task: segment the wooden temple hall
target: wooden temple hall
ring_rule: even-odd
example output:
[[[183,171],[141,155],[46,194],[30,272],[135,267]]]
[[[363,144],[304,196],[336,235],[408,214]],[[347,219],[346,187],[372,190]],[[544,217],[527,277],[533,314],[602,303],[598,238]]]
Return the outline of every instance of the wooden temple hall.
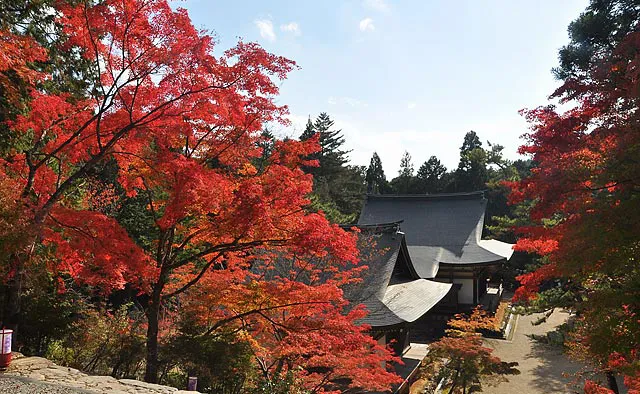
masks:
[[[368,195],[357,225],[359,229],[358,242],[362,263],[369,267],[363,274],[362,281],[345,290],[346,297],[354,304],[365,304],[370,314],[361,322],[371,326],[371,334],[382,344],[390,344],[398,356],[402,356],[404,365],[396,367],[396,372],[407,379],[397,392],[404,392],[411,376],[426,353],[426,345],[410,344],[410,329],[420,330],[420,325],[429,325],[429,314],[450,315],[482,303],[490,309],[495,307],[501,294],[501,286],[489,287],[489,279],[502,263],[512,257],[512,245],[494,240],[481,240],[487,203],[482,192],[429,195]]]

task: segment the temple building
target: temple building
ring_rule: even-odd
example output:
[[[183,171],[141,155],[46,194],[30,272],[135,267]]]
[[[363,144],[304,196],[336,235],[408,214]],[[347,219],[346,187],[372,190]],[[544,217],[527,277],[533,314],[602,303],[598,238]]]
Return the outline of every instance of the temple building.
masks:
[[[487,201],[482,192],[429,195],[368,195],[357,225],[361,264],[369,267],[361,273],[361,282],[345,287],[345,297],[354,305],[363,304],[370,313],[359,322],[371,326],[371,335],[382,345],[390,345],[396,354],[402,358],[403,364],[393,366],[405,382],[393,389],[397,393],[406,393],[420,362],[427,353],[427,344],[410,343],[410,329],[414,332],[433,329],[434,318],[443,328],[451,314],[483,303],[487,309],[494,309],[501,295],[501,288],[488,287],[489,277],[513,254],[512,245],[495,240],[482,240]]]
[[[409,347],[408,332],[410,325],[430,310],[449,294],[453,287],[451,284],[420,278],[414,267],[405,242],[405,234],[399,231],[399,223],[387,223],[370,226],[359,226],[358,243],[361,260],[360,264],[369,267],[361,274],[362,281],[345,289],[345,297],[353,304],[364,304],[369,313],[360,323],[371,326],[372,335],[384,344],[393,342],[395,354],[400,355]]]
[[[360,251],[361,265],[368,266],[360,275],[361,281],[344,288],[346,298],[354,305],[364,304],[369,314],[358,323],[370,326],[370,334],[382,345],[390,345],[396,355],[401,357],[402,363],[394,366],[395,372],[405,380],[394,388],[393,393],[407,393],[409,385],[428,350],[427,344],[409,343],[410,331],[414,323],[430,311],[451,293],[454,286],[449,283],[443,283],[419,277],[411,259],[405,240],[405,234],[399,231],[400,223],[386,223],[369,226],[358,226],[358,247]]]
[[[412,266],[419,278],[454,284],[458,290],[456,294],[451,295],[446,301],[450,306],[476,306],[488,291],[487,283],[490,276],[513,254],[512,245],[495,240],[481,240],[487,203],[482,192],[428,195],[368,195],[359,219],[359,225],[374,225],[379,223],[400,222],[401,231],[405,234],[405,239]]]

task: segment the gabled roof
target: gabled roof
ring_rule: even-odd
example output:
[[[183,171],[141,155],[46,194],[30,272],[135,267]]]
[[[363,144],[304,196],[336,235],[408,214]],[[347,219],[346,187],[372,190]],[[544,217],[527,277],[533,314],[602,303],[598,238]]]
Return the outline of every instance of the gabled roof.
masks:
[[[436,282],[424,279],[416,279],[401,283],[390,285],[387,290],[383,299],[383,303],[397,316],[407,322],[412,322],[418,319],[436,305],[438,302],[444,298],[452,287],[452,284]]]
[[[399,222],[364,226],[359,226],[358,245],[360,252],[361,264],[369,267],[361,276],[362,282],[348,286],[345,290],[345,297],[353,304],[364,304],[369,313],[360,323],[378,327],[390,326],[416,320],[436,305],[451,289],[452,285],[421,279],[415,271],[405,243],[405,234],[398,232]]]
[[[406,242],[416,272],[420,278],[433,278],[437,273],[439,264],[470,265],[497,263],[512,256],[511,245],[494,240],[488,241],[481,240],[487,202],[482,192],[426,195],[368,195],[358,223],[364,225],[387,222],[402,221],[402,231],[406,233]]]

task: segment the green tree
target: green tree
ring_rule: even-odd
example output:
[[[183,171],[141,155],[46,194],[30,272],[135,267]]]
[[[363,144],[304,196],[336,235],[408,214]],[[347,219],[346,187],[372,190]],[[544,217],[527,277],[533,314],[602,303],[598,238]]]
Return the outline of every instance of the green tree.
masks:
[[[269,160],[274,149],[276,138],[268,127],[265,127],[261,133],[261,139],[256,144],[262,149],[262,153],[260,157],[256,159],[256,167],[258,171],[264,170],[268,165]]]
[[[438,193],[442,191],[444,187],[445,175],[447,172],[446,168],[436,156],[432,156],[422,164],[417,173],[418,192],[423,193]]]
[[[573,80],[578,81],[592,81],[594,76],[593,72],[598,64],[610,60],[617,46],[632,33],[637,31],[640,14],[640,9],[636,0],[593,0],[585,11],[577,18],[569,24],[568,29],[570,42],[559,50],[559,66],[552,70],[557,79],[565,81]],[[574,87],[563,86],[570,94],[575,93]],[[616,80],[609,80],[609,86],[613,86]]]
[[[416,181],[414,175],[414,167],[412,161],[411,155],[406,150],[401,159],[400,166],[399,175],[391,181],[391,185],[395,193],[400,194],[411,194],[416,193]]]
[[[305,172],[314,175],[314,186],[311,209],[316,210],[322,210],[333,223],[349,223],[354,221],[359,214],[362,204],[366,186],[365,175],[361,167],[347,165],[349,151],[343,149],[345,140],[341,129],[333,130],[334,122],[327,113],[322,112],[313,123],[309,118],[305,129],[299,139],[303,141],[317,136],[321,149],[308,157],[308,159],[317,161],[317,166],[308,166],[304,167]]]
[[[382,194],[386,193],[390,191],[390,186],[386,178],[382,165],[381,160],[377,152],[374,152],[370,162],[369,166],[366,171],[366,176],[365,176],[367,187],[367,193],[376,194]]]
[[[460,149],[461,153],[461,156],[474,150],[478,148],[482,148],[482,143],[479,138],[475,131],[471,130],[465,134],[463,144]]]
[[[324,177],[328,178],[344,171],[344,166],[348,161],[347,155],[349,151],[342,150],[345,140],[341,130],[332,130],[334,122],[327,113],[323,112],[316,118],[315,122],[311,123],[311,119],[309,118],[305,129],[300,137],[300,141],[305,141],[317,134],[321,150],[311,155],[310,159],[318,161],[318,167],[309,167],[305,170],[318,178]]]
[[[477,134],[473,130],[466,133],[463,143],[460,149],[460,159],[458,167],[455,172],[454,177],[453,191],[461,192],[481,190],[485,189],[488,177],[487,168],[488,159],[486,150],[484,150]]]
[[[413,177],[414,171],[414,167],[412,162],[412,158],[408,151],[405,151],[401,159],[400,165],[399,176],[402,177],[408,178]]]

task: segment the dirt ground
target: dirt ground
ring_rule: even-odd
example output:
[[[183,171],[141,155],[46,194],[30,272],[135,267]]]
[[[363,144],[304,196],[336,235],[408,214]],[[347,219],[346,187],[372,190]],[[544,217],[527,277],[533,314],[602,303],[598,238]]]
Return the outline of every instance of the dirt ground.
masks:
[[[542,315],[519,316],[516,324],[514,333],[511,340],[485,339],[486,346],[494,349],[494,354],[504,361],[515,361],[519,363],[520,375],[507,376],[508,382],[483,382],[483,389],[484,393],[501,394],[546,394],[553,393],[564,394],[582,393],[583,379],[576,375],[576,372],[587,372],[583,366],[570,360],[557,348],[530,338],[529,334],[544,335],[566,321],[568,313],[556,310],[545,323],[535,326],[530,323],[539,319]],[[499,383],[493,386],[488,386],[492,383]]]

